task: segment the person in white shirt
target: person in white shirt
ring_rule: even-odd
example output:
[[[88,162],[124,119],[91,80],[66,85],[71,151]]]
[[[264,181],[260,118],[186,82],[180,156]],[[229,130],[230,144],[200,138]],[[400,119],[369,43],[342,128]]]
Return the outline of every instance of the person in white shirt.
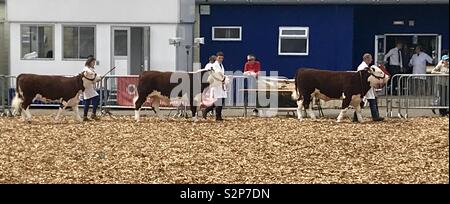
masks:
[[[96,115],[96,111],[98,107],[99,103],[99,95],[95,89],[95,84],[91,83],[84,85],[85,89],[83,93],[84,109],[84,114],[83,121],[89,121],[88,117],[88,113],[90,105],[92,104],[93,108],[92,112],[91,119],[95,120],[99,120],[99,119]],[[85,76],[88,80],[97,82],[101,80],[99,76],[98,77],[95,71],[95,69],[96,59],[93,57],[88,57],[84,67],[83,72],[85,72]]]
[[[438,87],[436,96],[438,97],[438,100],[435,105],[444,106],[446,106],[449,97],[448,96],[449,92],[448,87],[448,77],[444,78],[445,77],[440,77],[438,78],[437,79],[437,83]],[[432,71],[431,73],[434,74],[438,74],[449,75],[449,56],[447,55],[443,55],[440,62],[438,64]],[[445,108],[441,109],[439,109],[440,116],[446,116],[449,114],[449,110]]]
[[[427,72],[426,73],[427,62],[431,64],[433,63],[433,59],[427,54],[424,52],[422,52],[422,48],[421,46],[417,46],[413,55],[409,63],[413,68],[413,74],[426,74]],[[426,81],[427,77],[416,77],[413,79],[413,83],[411,87],[410,94],[413,95],[419,96],[425,94],[429,90],[430,90],[428,83]]]
[[[215,61],[216,61],[216,57],[215,55],[211,55],[209,58],[209,63],[205,65],[205,67],[204,68],[197,71],[198,72],[211,71],[213,69]]]
[[[433,62],[433,60],[429,55],[422,51],[422,47],[421,46],[417,46],[415,50],[415,54],[412,57],[409,63],[413,68],[413,74],[426,74],[426,68],[427,62],[430,64],[434,63]]]
[[[393,76],[397,74],[399,74],[404,73],[403,66],[403,55],[402,46],[403,46],[401,42],[397,42],[395,47],[390,50],[389,51],[384,57],[384,61],[388,64],[387,69],[388,67],[388,72]],[[397,80],[393,80],[393,86],[395,87],[393,91],[394,95],[396,92],[397,84]],[[386,60],[390,59],[389,60],[389,61]]]
[[[214,64],[213,65],[212,72],[209,77],[208,80],[210,84],[210,96],[215,99],[217,99],[213,106],[210,106],[206,108],[203,112],[203,118],[206,118],[207,113],[215,108],[216,117],[216,121],[223,121],[222,115],[222,111],[223,107],[225,104],[225,98],[227,98],[226,84],[225,86],[226,81],[225,70],[223,65],[224,55],[221,51],[216,54],[216,60]]]
[[[369,102],[372,118],[373,121],[382,121],[385,119],[381,117],[380,118],[378,108],[376,95],[374,89],[375,88],[370,88],[364,98]],[[370,65],[373,61],[372,55],[368,53],[367,53],[363,55],[363,62],[358,66],[357,71],[360,71],[370,67]],[[354,115],[353,121],[358,121],[357,118],[356,111]]]

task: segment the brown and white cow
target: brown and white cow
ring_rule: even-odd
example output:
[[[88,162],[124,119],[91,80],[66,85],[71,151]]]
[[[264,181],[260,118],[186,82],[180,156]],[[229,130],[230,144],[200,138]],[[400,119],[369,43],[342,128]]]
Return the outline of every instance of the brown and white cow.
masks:
[[[375,66],[356,72],[331,71],[303,68],[297,70],[295,81],[296,90],[293,94],[293,98],[297,100],[298,109],[297,107],[298,119],[303,120],[302,107],[312,119],[316,118],[310,105],[311,99],[315,97],[325,101],[342,99],[343,100],[341,112],[337,118],[337,122],[341,122],[347,111],[350,105],[355,108],[359,122],[362,122],[361,109],[360,104],[362,99],[371,87],[379,89],[384,87],[390,77],[379,68]]]
[[[153,98],[152,105],[157,115],[160,119],[164,119],[161,114],[159,108],[161,98],[167,98],[172,99],[182,97],[184,101],[189,101],[190,108],[192,113],[192,117],[194,121],[197,121],[197,107],[199,107],[201,103],[201,93],[210,85],[205,78],[205,72],[197,72],[193,73],[181,72],[171,72],[145,71],[140,75],[137,90],[138,95],[134,98],[135,110],[135,119],[138,123],[140,119],[140,110],[142,106],[146,101],[148,97]],[[213,77],[211,78],[215,79],[218,77]]]
[[[23,120],[31,123],[31,115],[29,108],[33,100],[37,99],[44,102],[59,102],[61,105],[56,116],[56,120],[58,120],[62,111],[68,107],[72,107],[73,108],[76,120],[82,121],[78,111],[79,98],[80,94],[84,91],[85,87],[90,86],[94,83],[100,81],[100,77],[91,73],[83,72],[76,76],[72,77],[28,74],[21,74],[17,77],[16,94],[12,102],[12,104],[15,113],[21,112]]]

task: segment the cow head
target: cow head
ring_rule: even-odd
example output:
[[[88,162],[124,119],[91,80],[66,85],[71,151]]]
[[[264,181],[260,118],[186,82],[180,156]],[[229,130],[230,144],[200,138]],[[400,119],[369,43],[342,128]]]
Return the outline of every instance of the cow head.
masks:
[[[367,80],[368,83],[369,81],[370,86],[374,88],[379,89],[383,88],[387,83],[389,79],[389,75],[386,74],[383,70],[378,67],[374,65],[369,68],[366,68],[369,74],[370,74]]]
[[[90,73],[85,71],[81,73],[77,76],[81,79],[78,81],[81,81],[81,90],[84,91],[85,89],[85,88],[93,86],[96,82],[100,81],[100,77],[96,74],[94,73]]]

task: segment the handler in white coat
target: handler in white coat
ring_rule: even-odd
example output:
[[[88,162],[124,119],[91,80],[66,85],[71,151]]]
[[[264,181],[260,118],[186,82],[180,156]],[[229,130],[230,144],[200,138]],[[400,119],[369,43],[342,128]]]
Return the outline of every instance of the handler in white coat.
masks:
[[[101,80],[99,76],[98,77],[95,71],[95,69],[96,59],[93,57],[89,57],[85,64],[85,66],[83,70],[85,78],[94,83],[88,83],[84,84],[85,89],[83,93],[84,105],[84,114],[83,121],[89,121],[88,117],[88,113],[91,103],[93,107],[91,119],[95,120],[99,120],[100,119],[96,116],[96,112],[99,104],[99,95],[95,89],[95,83]]]
[[[221,51],[216,54],[216,60],[211,70],[210,76],[208,77],[208,81],[210,84],[210,97],[217,99],[213,106],[207,107],[203,112],[203,118],[206,118],[207,113],[215,108],[216,117],[216,121],[223,121],[222,114],[222,110],[225,103],[225,98],[227,98],[226,82],[227,82],[225,74],[225,70],[223,65],[224,55]]]
[[[379,115],[377,100],[374,88],[371,87],[367,93],[364,98],[369,102],[369,104],[373,121],[382,121],[385,119],[381,117]],[[367,53],[363,55],[363,61],[358,67],[357,71],[358,71],[362,70],[371,66],[368,66],[372,63],[373,59],[371,54]],[[357,121],[356,112],[354,116],[354,121]]]

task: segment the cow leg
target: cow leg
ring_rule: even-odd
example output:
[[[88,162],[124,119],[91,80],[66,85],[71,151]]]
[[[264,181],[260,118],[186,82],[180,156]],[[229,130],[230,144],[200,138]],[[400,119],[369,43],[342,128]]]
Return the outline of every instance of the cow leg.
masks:
[[[307,114],[311,117],[312,120],[316,120],[316,117],[312,109],[312,105],[308,107],[310,108],[307,110]]]
[[[72,108],[74,112],[75,119],[79,122],[82,122],[83,120],[80,115],[79,112],[79,110],[78,105],[74,105],[73,107],[72,105]]]
[[[360,106],[357,106],[355,111],[357,116],[358,122],[363,122],[362,113],[361,115],[361,110],[362,110]]]
[[[360,106],[361,102],[361,95],[356,95],[352,96],[351,104],[355,109],[355,113],[357,116],[358,122],[363,122],[363,119],[361,113],[361,104]]]
[[[298,100],[297,103],[298,107],[297,108],[297,112],[298,118],[301,122],[303,119],[303,100]]]
[[[55,121],[59,121],[60,120],[60,116],[63,110],[65,110],[65,107],[62,107],[60,106],[56,116],[55,119]]]
[[[197,106],[193,105],[191,105],[192,118],[193,122],[197,122],[198,121],[197,114]]]
[[[345,100],[344,98],[342,105],[342,109],[337,119],[338,124],[339,123],[343,121],[342,120],[347,112],[348,110],[348,108],[350,104],[351,99],[350,98],[346,98]]]
[[[201,94],[197,94],[193,99],[190,99],[190,105],[192,114],[192,118],[193,122],[197,122],[198,121],[197,114],[197,107],[200,107],[201,103]]]
[[[304,96],[304,98],[303,105],[307,113],[307,115],[309,115],[311,119],[315,120],[316,118],[316,117],[312,110],[312,105],[310,104],[311,102],[311,97],[308,95]]]
[[[161,113],[160,110],[160,98],[158,97],[153,97],[154,100],[152,106],[153,104],[153,107],[157,115],[160,120],[164,120],[164,118]]]
[[[26,97],[28,96],[24,97],[24,102],[22,104],[22,110],[25,110],[23,111],[22,112],[22,117],[25,123],[26,122],[31,123],[31,118],[32,118],[31,114],[29,110],[29,106],[30,106],[32,102],[32,98],[34,97]]]
[[[30,112],[29,107],[25,110],[26,117],[25,120],[25,122],[31,123],[32,116]]]
[[[342,120],[346,114],[348,110],[348,106],[347,108],[341,110],[341,111],[337,119],[338,124],[339,123],[343,121]]]
[[[146,97],[144,97],[144,95],[139,94],[139,96],[135,98],[135,103],[134,101],[135,107],[135,118],[136,122],[139,122],[140,120],[140,111],[142,106],[145,102],[146,101]]]

